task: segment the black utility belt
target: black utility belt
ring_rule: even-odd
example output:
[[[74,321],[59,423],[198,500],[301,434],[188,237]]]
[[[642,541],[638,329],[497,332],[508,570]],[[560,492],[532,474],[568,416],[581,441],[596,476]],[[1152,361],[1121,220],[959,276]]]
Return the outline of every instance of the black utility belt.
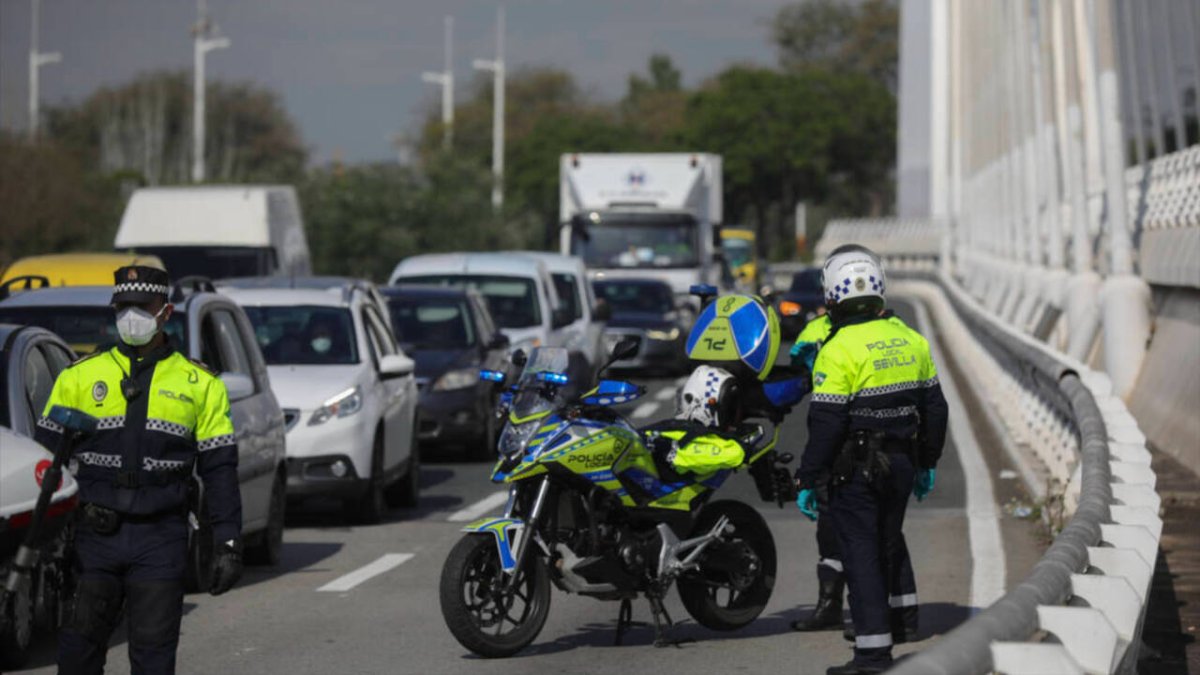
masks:
[[[135,514],[123,513],[116,510],[93,503],[83,503],[78,512],[79,523],[85,526],[100,535],[111,535],[118,531],[122,523],[141,524],[158,522],[171,517],[176,517],[180,514],[180,510],[171,510],[148,514]]]
[[[192,470],[190,466],[184,469],[158,471],[136,470],[124,470],[101,467],[87,466],[81,472],[81,476],[91,479],[107,480],[117,487],[131,489],[136,489],[142,487],[159,487],[186,482],[192,477]]]

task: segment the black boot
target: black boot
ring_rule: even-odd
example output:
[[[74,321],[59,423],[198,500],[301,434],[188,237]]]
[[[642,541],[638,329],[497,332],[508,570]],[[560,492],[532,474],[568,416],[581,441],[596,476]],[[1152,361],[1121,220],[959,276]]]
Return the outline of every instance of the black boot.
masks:
[[[841,580],[820,582],[818,601],[811,615],[806,619],[796,620],[791,623],[793,630],[806,632],[837,629],[842,623],[843,595],[844,584]]]

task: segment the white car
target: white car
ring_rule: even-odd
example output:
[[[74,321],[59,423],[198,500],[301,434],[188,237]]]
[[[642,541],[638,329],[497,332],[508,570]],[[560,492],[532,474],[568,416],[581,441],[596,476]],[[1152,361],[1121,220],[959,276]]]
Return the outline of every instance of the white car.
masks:
[[[527,352],[538,346],[564,346],[566,337],[561,330],[572,323],[572,318],[567,308],[561,306],[549,271],[540,259],[517,253],[450,253],[413,256],[402,260],[393,271],[388,284],[424,284],[457,287],[469,286],[475,288],[484,296],[490,311],[500,330],[509,338],[512,350],[521,349]]]
[[[589,281],[586,268],[581,258],[554,253],[535,251],[521,251],[520,255],[526,255],[541,261],[550,273],[559,300],[572,320],[560,329],[563,337],[562,346],[566,346],[573,361],[583,360],[578,369],[588,376],[595,372],[607,355],[603,339],[604,323],[608,320],[609,312],[606,305],[598,305],[593,287]]]
[[[391,329],[368,292],[359,284],[325,289],[251,289],[227,288],[222,291],[243,308],[254,327],[255,336],[267,362],[272,387],[284,411],[287,430],[288,496],[292,501],[320,495],[342,499],[350,517],[367,524],[380,521],[388,505],[412,507],[417,503],[419,488],[419,460],[416,443],[418,394],[413,361],[399,349]]]

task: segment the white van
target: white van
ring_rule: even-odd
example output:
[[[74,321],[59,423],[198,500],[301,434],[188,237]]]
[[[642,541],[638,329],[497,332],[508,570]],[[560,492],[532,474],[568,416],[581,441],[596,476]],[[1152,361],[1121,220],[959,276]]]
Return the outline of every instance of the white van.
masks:
[[[560,303],[570,313],[571,323],[564,326],[561,331],[564,335],[564,344],[570,352],[579,354],[587,362],[584,368],[590,373],[600,366],[606,355],[603,342],[604,324],[608,317],[607,305],[601,316],[597,315],[598,306],[592,285],[589,281],[586,268],[581,258],[542,251],[520,251],[516,253],[540,260],[546,267],[552,278]]]
[[[196,275],[215,279],[243,276],[305,276],[311,273],[310,257],[295,189],[290,186],[196,186],[138,189],[132,194],[122,218],[114,243],[115,250],[155,255],[162,260],[173,279]]]
[[[483,295],[498,327],[508,337],[513,348],[521,348],[527,352],[537,346],[563,346],[563,336],[560,330],[573,321],[565,308],[561,308],[554,284],[546,267],[540,260],[518,254],[478,253],[421,254],[398,262],[389,280],[389,284],[424,284],[457,287],[474,287]]]

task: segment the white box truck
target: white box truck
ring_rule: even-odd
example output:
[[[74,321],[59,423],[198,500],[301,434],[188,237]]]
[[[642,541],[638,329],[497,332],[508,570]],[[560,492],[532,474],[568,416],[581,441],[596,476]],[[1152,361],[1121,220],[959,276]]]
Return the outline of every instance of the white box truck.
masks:
[[[159,256],[173,280],[196,274],[213,279],[252,276],[306,276],[311,274],[310,256],[295,189],[289,186],[239,185],[143,188],[134,191],[124,212],[114,243],[115,250]]]
[[[718,254],[720,245],[718,240],[722,214],[722,159],[719,155],[698,153],[672,153],[586,154],[563,154],[560,163],[560,202],[561,252],[582,257],[593,277],[654,277],[668,282],[679,299],[687,298],[689,288],[697,282],[725,286]]]

